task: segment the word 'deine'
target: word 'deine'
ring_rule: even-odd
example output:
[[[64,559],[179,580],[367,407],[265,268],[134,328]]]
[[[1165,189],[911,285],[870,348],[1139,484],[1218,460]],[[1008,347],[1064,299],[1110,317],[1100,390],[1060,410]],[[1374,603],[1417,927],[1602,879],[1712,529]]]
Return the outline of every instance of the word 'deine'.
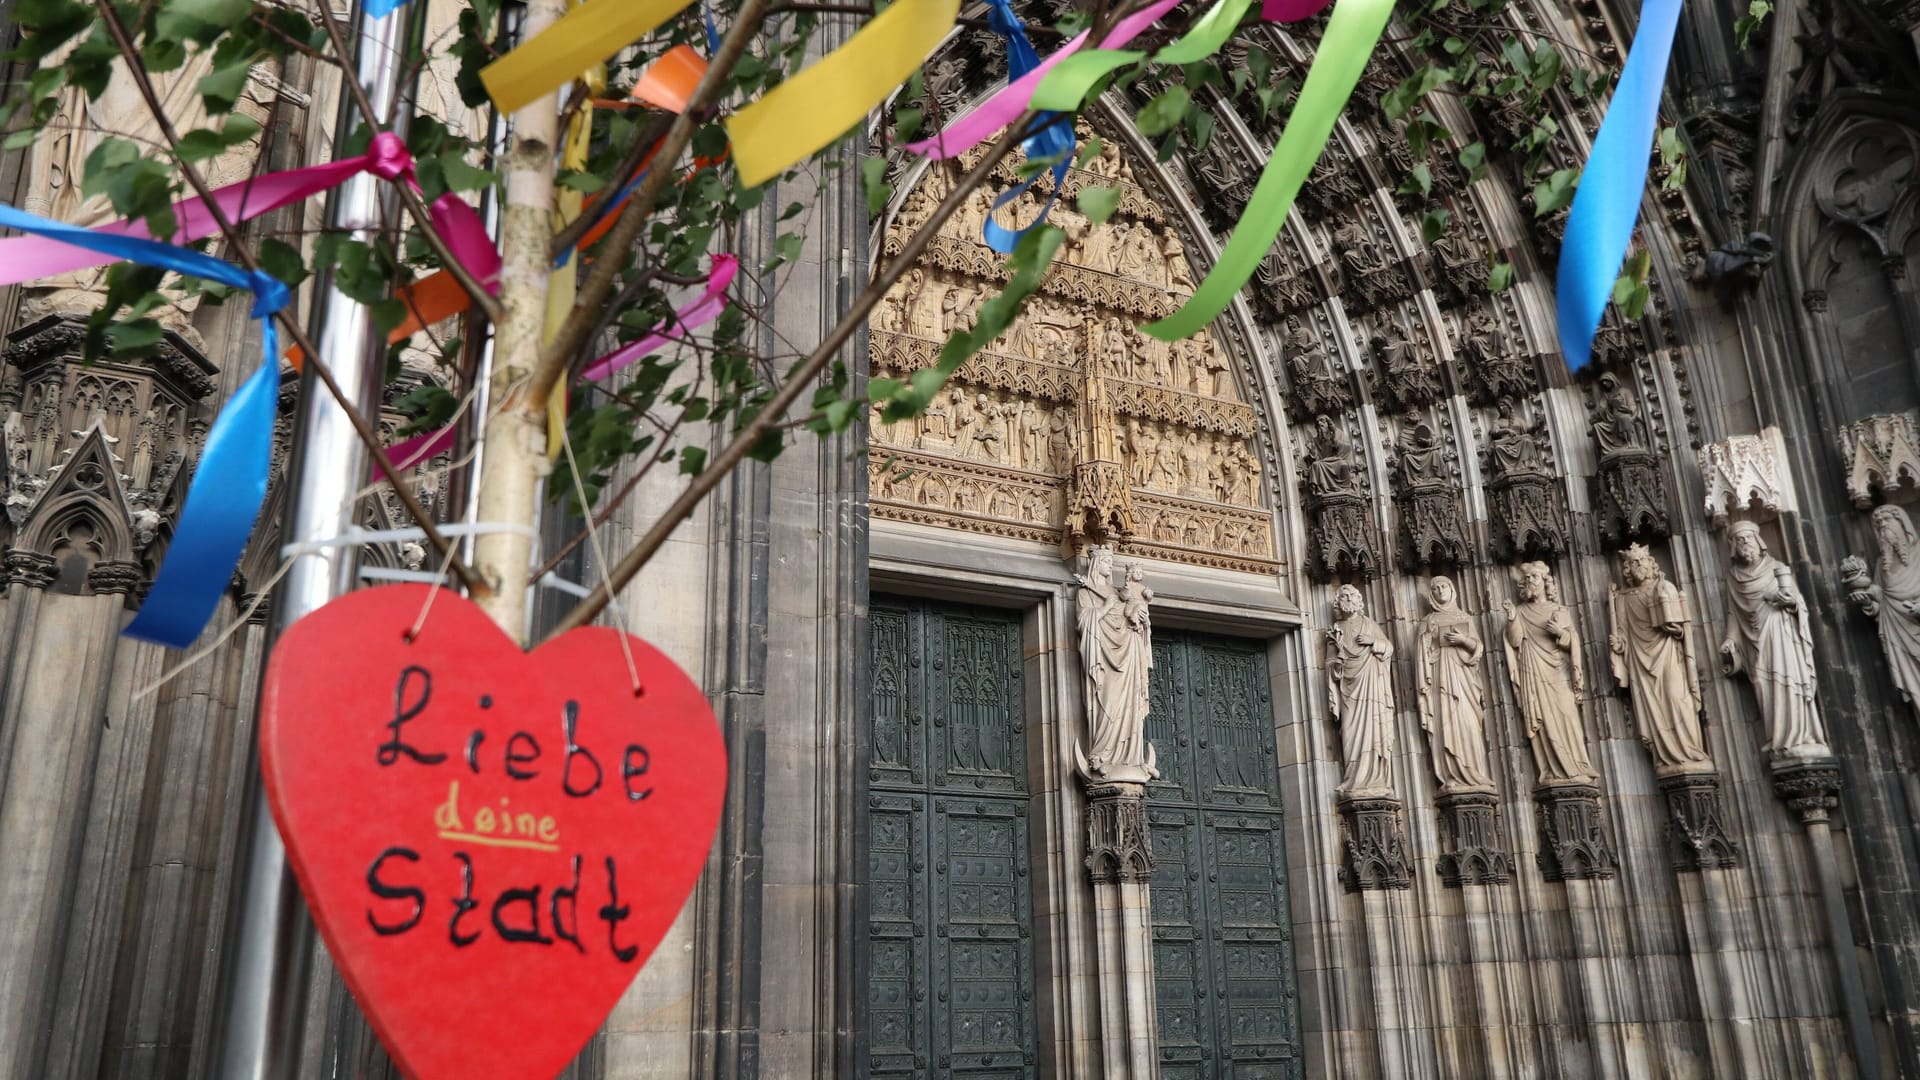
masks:
[[[438,905],[429,901],[429,884],[443,881],[452,912],[445,919],[446,939],[457,949],[479,942],[488,926],[502,942],[540,946],[569,945],[583,954],[589,951],[580,923],[583,886],[590,892],[585,917],[605,923],[606,948],[619,963],[633,963],[638,949],[620,942],[620,923],[631,917],[631,905],[621,903],[616,859],[608,854],[595,865],[582,853],[572,853],[559,880],[538,881],[539,872],[522,868],[498,891],[477,889],[474,857],[461,846],[509,847],[558,855],[561,827],[553,815],[512,808],[509,797],[500,797],[498,808],[462,801],[459,780],[450,780],[445,801],[432,808],[431,821],[440,839],[452,842],[452,848],[424,853],[404,843],[387,844],[370,862],[364,880],[373,899],[365,910],[365,924],[383,939],[412,934]],[[555,784],[568,800],[586,799],[606,788],[628,805],[646,800],[653,790],[640,784],[649,771],[652,756],[641,743],[626,743],[617,757],[617,782],[600,754],[580,741],[580,704],[568,699],[561,709],[558,753],[548,754],[533,730],[513,730],[490,751],[487,727],[472,727],[464,742],[436,742],[430,732],[433,674],[417,664],[402,669],[394,689],[392,716],[374,753],[379,768],[461,768],[483,777],[483,761],[497,760],[500,772],[512,782]],[[484,716],[495,707],[491,696],[481,695],[476,703]]]
[[[394,717],[385,725],[391,734],[376,750],[377,764],[386,768],[406,760],[430,767],[447,763],[450,750],[430,749],[412,743],[403,728],[424,714],[432,698],[432,673],[412,664],[402,670],[394,692]],[[579,704],[569,699],[562,707],[561,729],[564,743],[558,781],[564,794],[577,799],[594,795],[607,778],[598,756],[577,741]],[[537,737],[527,730],[516,730],[507,737],[501,753],[503,773],[512,780],[526,782],[537,780],[546,766],[539,765],[544,752]],[[638,802],[650,796],[652,788],[637,788],[634,782],[648,772],[651,757],[644,745],[629,743],[620,756],[620,779],[628,801]],[[474,728],[465,743],[463,757],[472,774],[481,775],[482,748],[488,735],[484,728]],[[482,711],[493,709],[493,700],[483,695],[478,704]]]

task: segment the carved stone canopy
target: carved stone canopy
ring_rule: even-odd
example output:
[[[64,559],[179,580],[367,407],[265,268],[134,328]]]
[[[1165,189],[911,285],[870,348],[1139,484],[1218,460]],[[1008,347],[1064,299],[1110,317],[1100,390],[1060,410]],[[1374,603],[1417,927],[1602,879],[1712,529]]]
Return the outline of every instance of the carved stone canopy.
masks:
[[[1753,520],[1767,520],[1796,508],[1788,471],[1783,467],[1784,455],[1780,446],[1778,429],[1770,428],[1760,434],[1736,435],[1700,447],[1698,458],[1705,490],[1705,510],[1716,527],[1725,526],[1731,514],[1742,513]]]
[[[1846,473],[1847,494],[1857,508],[1865,509],[1873,505],[1876,495],[1890,499],[1911,497],[1920,491],[1920,414],[1911,410],[1901,413],[1870,416],[1840,427],[1839,442]]]
[[[1196,286],[1182,241],[1110,139],[1107,152],[1068,173],[1066,195],[1089,185],[1117,186],[1123,195],[1111,221],[1096,225],[1062,202],[1050,218],[1068,232],[1068,244],[1009,331],[967,362],[919,419],[889,424],[876,414],[871,425],[871,498],[874,517],[1058,545],[1070,555],[1102,543],[1121,553],[1264,575],[1279,572],[1272,520],[1269,469],[1258,442],[1259,420],[1235,378],[1237,364],[1210,331],[1170,344],[1143,334],[1138,323],[1172,312]],[[947,334],[970,323],[975,305],[998,290],[1005,264],[980,238],[989,204],[982,195],[948,221],[916,264],[875,310],[869,336],[873,374],[901,377],[934,365]],[[883,243],[894,250],[919,227],[947,184],[941,171],[929,168],[904,203]],[[1001,211],[1002,218],[1031,218],[1051,179],[1037,186],[1038,196]]]
[[[81,362],[84,328],[71,319],[50,316],[13,331],[0,358],[0,444],[5,444],[4,509],[13,547],[54,556],[56,548],[84,555],[90,564],[132,564],[165,536],[207,427],[199,402],[214,389],[217,368],[178,334],[167,333],[157,354],[141,359]],[[77,592],[87,577],[83,569],[74,580]]]

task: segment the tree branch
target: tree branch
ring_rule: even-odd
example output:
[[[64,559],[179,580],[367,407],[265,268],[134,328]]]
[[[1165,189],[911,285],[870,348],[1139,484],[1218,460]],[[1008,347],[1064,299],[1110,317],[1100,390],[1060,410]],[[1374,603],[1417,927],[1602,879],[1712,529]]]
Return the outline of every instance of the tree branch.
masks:
[[[593,263],[561,328],[545,346],[519,406],[533,415],[542,412],[553,389],[566,372],[573,355],[582,348],[599,309],[608,298],[622,262],[621,255],[633,248],[660,194],[674,174],[674,167],[720,94],[750,40],[756,36],[770,0],[743,0],[740,11],[683,112],[675,117],[655,159],[658,164],[644,178],[605,241],[605,255]]]
[[[377,470],[393,485],[406,510],[442,559],[446,561],[470,590],[488,591],[485,583],[458,556],[386,454],[374,430],[333,377],[297,320],[284,310],[276,315],[291,339],[298,345],[373,457]],[[256,258],[215,200],[201,175],[179,154],[179,137],[148,75],[134,43],[109,0],[96,0],[96,5],[137,87],[167,142],[184,178],[193,187],[238,258],[251,272],[261,270]],[[263,363],[278,364],[279,357],[264,357]]]
[[[409,183],[397,182],[393,185],[398,191],[402,202],[415,225],[444,267],[461,286],[490,321],[496,321],[504,315],[501,305],[459,261],[432,225],[431,213],[418,191]],[[340,67],[342,80],[369,127],[380,131],[380,122],[360,81],[349,65],[342,63]],[[316,4],[336,53],[343,59],[351,55],[344,32],[326,0]]]
[[[781,423],[789,407],[813,386],[815,380],[859,328],[865,324],[870,312],[929,245],[939,229],[1018,143],[1037,113],[1029,110],[1005,130],[986,155],[952,189],[896,257],[869,284],[785,384],[651,525],[639,541],[608,571],[607,588],[597,589],[569,611],[543,640],[549,641],[590,621],[604,609],[609,595],[623,588],[657,552],[671,534],[767,433]]]

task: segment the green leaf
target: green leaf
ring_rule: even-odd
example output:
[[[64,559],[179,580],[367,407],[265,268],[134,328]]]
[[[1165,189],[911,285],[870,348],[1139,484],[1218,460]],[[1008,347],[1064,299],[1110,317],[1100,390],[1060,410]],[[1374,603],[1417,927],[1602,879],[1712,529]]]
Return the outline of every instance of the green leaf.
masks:
[[[1122,194],[1119,188],[1093,186],[1082,189],[1077,198],[1077,208],[1094,224],[1105,224],[1116,210]]]
[[[191,40],[210,45],[224,31],[238,25],[248,17],[252,10],[252,0],[164,0],[155,16],[154,31],[163,38],[174,40]]]
[[[309,275],[299,250],[289,243],[270,237],[261,240],[256,250],[256,256],[263,270],[292,288],[301,284]]]
[[[438,159],[447,188],[453,191],[481,190],[495,183],[496,177],[492,171],[471,165],[462,154],[456,152],[443,155]]]
[[[377,331],[384,338],[408,318],[409,310],[405,302],[397,298],[386,298],[369,305],[369,310]]]
[[[1571,204],[1580,176],[1580,170],[1574,168],[1558,169],[1544,181],[1534,187],[1535,218],[1543,217]]]
[[[1398,186],[1397,192],[1404,194],[1417,194],[1424,197],[1430,194],[1432,185],[1432,176],[1430,167],[1424,162],[1414,166],[1408,179]]]
[[[897,142],[911,142],[920,132],[924,122],[925,110],[917,107],[903,107],[896,110],[896,126],[894,136]]]
[[[1476,141],[1463,148],[1458,155],[1458,162],[1468,175],[1468,183],[1472,184],[1484,177],[1489,167],[1486,161],[1486,148],[1484,142]]]
[[[1509,262],[1501,261],[1493,264],[1490,270],[1487,282],[1487,286],[1490,293],[1497,294],[1505,291],[1513,285],[1515,273],[1513,265]]]
[[[570,170],[563,170],[555,181],[560,187],[585,194],[590,194],[602,190],[606,185],[606,180],[596,175],[585,172]]]
[[[1381,108],[1387,119],[1397,119],[1409,112],[1418,102],[1433,90],[1443,87],[1452,81],[1453,71],[1429,63],[1381,97]]]
[[[703,471],[706,465],[707,452],[705,448],[688,446],[681,448],[678,456],[680,472],[685,475],[696,475]]]
[[[216,68],[198,81],[197,90],[205,100],[210,112],[228,112],[243,90],[253,63],[252,58],[248,57]]]
[[[866,196],[869,215],[876,216],[884,209],[892,193],[892,185],[884,181],[887,165],[885,156],[874,155],[863,159],[861,166],[862,185]]]
[[[1420,222],[1420,231],[1424,244],[1431,246],[1445,231],[1450,217],[1450,211],[1443,209],[1433,209],[1423,213]]]
[[[1151,138],[1171,132],[1183,122],[1191,105],[1190,91],[1183,85],[1176,84],[1158,95],[1140,110],[1136,118],[1136,126],[1142,135]]]

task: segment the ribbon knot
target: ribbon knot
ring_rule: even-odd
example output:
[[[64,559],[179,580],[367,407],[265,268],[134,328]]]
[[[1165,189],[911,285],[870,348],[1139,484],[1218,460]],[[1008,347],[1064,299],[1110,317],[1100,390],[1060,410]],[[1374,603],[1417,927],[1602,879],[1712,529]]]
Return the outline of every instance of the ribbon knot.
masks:
[[[250,313],[251,317],[256,319],[269,318],[287,306],[291,299],[290,289],[277,278],[261,270],[253,270],[248,273],[249,287],[255,297]]]
[[[367,171],[377,177],[391,182],[412,174],[414,163],[402,139],[391,131],[380,131],[373,135],[367,155]]]

